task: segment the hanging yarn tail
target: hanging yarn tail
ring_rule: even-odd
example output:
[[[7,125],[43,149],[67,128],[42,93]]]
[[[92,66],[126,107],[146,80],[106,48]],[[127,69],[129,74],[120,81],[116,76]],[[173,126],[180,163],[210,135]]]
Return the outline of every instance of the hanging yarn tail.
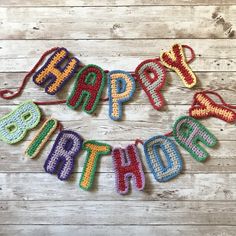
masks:
[[[143,145],[144,144],[143,140],[139,139],[136,139],[135,141],[135,145],[138,146],[138,144],[142,144]]]
[[[183,48],[185,48],[189,49],[191,53],[191,57],[187,62],[187,63],[191,63],[195,58],[196,57],[195,54],[194,50],[189,46],[187,45],[182,45]]]
[[[231,109],[236,109],[236,105],[232,105],[228,103],[226,103],[222,97],[222,96],[215,92],[210,90],[204,90],[206,91],[202,91],[202,93],[207,94],[211,94],[217,96],[220,100],[223,106],[227,107]]]
[[[44,53],[39,60],[32,69],[32,70],[27,73],[23,80],[21,85],[16,92],[12,91],[8,89],[6,89],[0,90],[0,96],[1,98],[9,100],[14,98],[20,95],[25,87],[31,76],[32,76],[39,66],[44,60],[47,56],[58,49],[60,47],[54,47]]]

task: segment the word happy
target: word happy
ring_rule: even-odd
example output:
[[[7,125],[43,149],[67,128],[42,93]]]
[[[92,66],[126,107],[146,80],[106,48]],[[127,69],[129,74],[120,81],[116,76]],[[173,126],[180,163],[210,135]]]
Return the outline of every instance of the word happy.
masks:
[[[76,109],[81,107],[83,111],[91,115],[96,109],[105,87],[106,81],[108,86],[109,108],[109,115],[112,120],[122,120],[122,104],[130,100],[134,94],[137,81],[146,93],[154,109],[159,110],[164,106],[164,98],[160,91],[165,84],[166,80],[166,70],[164,66],[175,71],[181,79],[186,87],[191,88],[196,84],[196,78],[189,66],[183,51],[183,47],[179,44],[174,44],[169,52],[162,53],[159,59],[147,60],[138,65],[133,76],[130,72],[119,70],[110,71],[107,75],[101,67],[91,64],[85,66],[76,73],[80,65],[80,61],[74,57],[70,57],[66,48],[57,48],[56,50],[42,67],[34,74],[33,79],[34,83],[41,86],[45,86],[45,92],[48,94],[53,95],[57,94],[70,79],[75,75],[75,80],[73,88],[66,101],[67,106],[72,109]]]

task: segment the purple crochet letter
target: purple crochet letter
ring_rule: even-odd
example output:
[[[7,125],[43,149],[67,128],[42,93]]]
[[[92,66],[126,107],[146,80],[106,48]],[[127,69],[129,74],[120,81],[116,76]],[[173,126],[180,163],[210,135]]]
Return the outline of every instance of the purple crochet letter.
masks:
[[[79,134],[73,131],[68,130],[64,130],[59,133],[57,137],[50,153],[44,165],[44,168],[47,173],[51,173],[51,174],[55,173],[58,168],[58,178],[61,180],[66,180],[70,175],[73,170],[74,164],[74,160],[78,154],[82,146],[83,141]]]

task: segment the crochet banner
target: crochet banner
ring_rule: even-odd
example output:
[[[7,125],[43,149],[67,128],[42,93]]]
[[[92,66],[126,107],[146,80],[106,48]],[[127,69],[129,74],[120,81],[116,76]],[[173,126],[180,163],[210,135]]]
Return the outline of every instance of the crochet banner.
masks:
[[[45,172],[52,174],[57,173],[58,179],[67,180],[74,169],[74,164],[82,149],[86,151],[87,154],[79,184],[82,189],[87,190],[91,189],[95,176],[98,160],[105,155],[111,155],[115,174],[115,182],[117,193],[126,194],[129,190],[129,179],[131,179],[135,189],[143,191],[145,184],[145,178],[142,161],[138,149],[138,144],[142,143],[146,161],[156,181],[161,182],[169,181],[179,175],[183,167],[183,162],[181,154],[178,149],[176,143],[183,148],[197,161],[205,161],[209,155],[202,145],[212,148],[216,145],[217,139],[208,129],[196,119],[215,117],[229,123],[236,122],[235,106],[225,103],[220,95],[212,91],[202,91],[195,93],[192,104],[189,110],[189,116],[180,116],[173,125],[173,130],[166,134],[151,137],[144,141],[138,139],[133,143],[124,148],[118,147],[112,147],[108,144],[93,140],[83,140],[82,136],[74,130],[63,129],[61,123],[52,117],[42,120],[42,116],[38,105],[65,104],[72,109],[80,109],[89,114],[95,113],[99,101],[109,100],[109,117],[115,121],[122,120],[123,104],[129,101],[135,92],[136,82],[144,90],[154,110],[161,110],[165,104],[164,97],[161,91],[166,81],[166,68],[173,70],[177,73],[185,86],[190,89],[196,84],[197,80],[189,65],[195,57],[193,49],[186,45],[174,44],[169,51],[161,53],[159,58],[145,60],[138,65],[134,72],[128,72],[120,70],[107,71],[96,65],[90,64],[85,66],[75,57],[71,57],[66,48],[53,48],[45,53],[34,67],[25,77],[19,89],[15,92],[8,90],[0,90],[0,97],[4,99],[12,99],[20,95],[32,75],[34,83],[45,88],[45,92],[50,95],[56,95],[70,79],[74,78],[74,86],[66,100],[40,102],[36,101],[26,101],[22,103],[11,112],[0,118],[0,139],[9,144],[15,144],[22,140],[30,130],[42,123],[31,142],[25,150],[25,155],[29,158],[35,158],[43,150],[49,139],[57,129],[59,132],[44,165]],[[191,59],[187,61],[183,48],[189,49],[191,53]],[[107,84],[108,98],[101,98]],[[51,55],[46,62],[38,69],[47,55]],[[216,96],[221,103],[216,103],[212,96]]]

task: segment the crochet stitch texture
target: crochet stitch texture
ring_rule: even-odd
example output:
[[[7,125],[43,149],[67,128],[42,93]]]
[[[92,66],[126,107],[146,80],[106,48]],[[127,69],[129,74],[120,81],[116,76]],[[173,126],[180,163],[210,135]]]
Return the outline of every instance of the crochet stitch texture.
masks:
[[[195,105],[190,108],[189,111],[189,115],[197,119],[204,118],[212,116],[220,119],[229,123],[234,122],[236,119],[236,113],[232,110],[222,105],[216,103],[208,96],[204,93],[203,92],[199,92],[194,95],[194,103]]]
[[[111,150],[111,146],[107,144],[99,142],[92,140],[90,140],[83,143],[83,150],[86,150],[87,152],[86,160],[84,166],[82,174],[80,181],[80,187],[85,190],[89,190],[92,186],[92,185],[97,167],[97,163],[99,158],[103,155],[107,155],[110,154]]]
[[[182,80],[185,86],[189,88],[191,88],[195,85],[197,80],[195,75],[191,69],[186,61],[186,59],[183,50],[182,45],[178,44],[174,44],[169,52],[164,52],[160,55],[160,59],[163,65],[167,66],[166,67],[171,69],[175,71]]]
[[[58,177],[60,180],[64,180],[68,179],[73,170],[74,166],[74,161],[78,154],[81,149],[83,140],[82,139],[80,135],[73,131],[69,130],[62,130],[58,135],[45,163],[44,166],[45,171],[52,174],[56,172],[57,170],[58,174],[57,173]]]
[[[60,91],[66,82],[73,77],[75,72],[78,68],[79,64],[79,60],[75,57],[69,58],[69,52],[64,48],[58,48],[60,49],[56,50],[53,54],[42,67],[42,68],[37,71],[33,77],[33,80],[35,84],[42,86],[47,83],[48,83],[45,89],[45,92],[51,95],[53,95]],[[61,65],[61,64],[65,62],[66,58],[68,60],[66,66],[65,65],[63,69]]]
[[[40,121],[41,115],[40,111],[37,105],[35,104],[31,101],[26,101],[22,103],[18,106],[18,107],[8,114],[0,118],[0,139],[10,144],[12,144],[16,143],[20,141],[24,138],[27,133],[28,130],[32,129],[37,126]]]
[[[199,141],[206,145],[208,147],[212,147],[216,145],[217,141],[214,135],[210,133],[210,131],[203,125],[199,122],[193,118],[188,116],[181,116],[181,117],[177,119],[174,125],[173,130],[174,137],[177,143],[185,149],[198,161],[203,161],[208,157],[209,153],[202,148],[198,143]]]
[[[73,89],[70,95],[67,100],[67,106],[73,109],[74,109],[78,108],[82,103],[82,110],[89,114],[93,113],[95,110],[97,106],[105,86],[106,79],[106,75],[102,68],[99,67],[95,65],[89,64],[79,71],[76,77]]]
[[[144,144],[144,150],[147,162],[149,167],[153,174],[155,178],[158,182],[165,182],[176,177],[181,171],[183,167],[182,159],[180,154],[174,142],[169,138],[163,135],[159,135],[161,136],[155,136],[147,140]],[[165,159],[167,163],[165,166],[163,162],[159,152],[158,149],[162,150],[165,156]]]
[[[116,181],[115,179],[117,193],[124,194],[128,193],[129,187],[129,178],[131,177],[134,182],[134,188],[137,190],[143,190],[145,185],[145,176],[143,170],[141,161],[138,152],[136,145],[132,144],[133,145],[128,145],[125,149],[119,148],[114,148],[112,151],[113,168],[114,168],[115,175]]]
[[[58,124],[57,120],[49,118],[44,123],[28,146],[25,152],[25,155],[29,158],[35,158],[43,148],[46,144],[50,137],[56,129]]]
[[[133,77],[132,77],[130,73],[120,70],[116,70],[109,72],[107,76],[108,78],[108,87],[109,107],[109,115],[112,120],[121,120],[122,116],[122,103],[123,103],[129,100],[133,95],[135,91],[135,81]]]
[[[163,86],[164,86],[166,79],[166,71],[165,69],[159,61],[151,59],[147,60],[146,60],[139,64],[135,71],[136,78],[140,85],[147,95],[151,104],[156,110],[160,110],[164,105],[164,99],[160,91]],[[153,76],[150,75],[153,74]]]

